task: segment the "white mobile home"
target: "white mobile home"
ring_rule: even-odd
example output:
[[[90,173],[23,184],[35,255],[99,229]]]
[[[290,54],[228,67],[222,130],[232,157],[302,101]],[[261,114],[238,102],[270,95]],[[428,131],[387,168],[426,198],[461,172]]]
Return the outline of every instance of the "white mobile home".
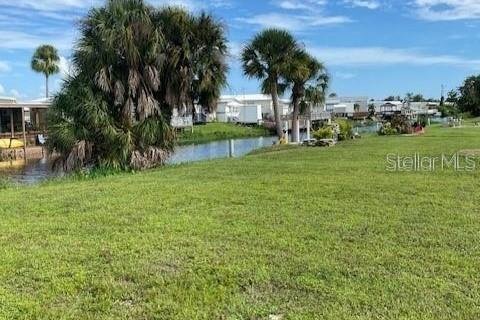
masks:
[[[236,119],[238,119],[240,115],[240,109],[243,105],[239,102],[234,100],[227,101],[229,100],[220,100],[217,106],[216,115],[216,120],[220,122],[236,122]]]
[[[238,107],[239,105],[246,106],[261,106],[262,119],[273,117],[274,113],[273,106],[273,101],[270,95],[256,94],[246,94],[244,95],[227,95],[221,96],[218,103],[217,112],[217,121],[224,121],[225,119],[222,115],[224,107],[228,106],[229,103],[233,103],[240,104],[236,106]],[[288,115],[290,111],[290,100],[284,99],[280,99],[279,102],[281,115]]]
[[[262,107],[259,105],[244,105],[240,107],[239,117],[238,122],[244,124],[259,124],[263,123],[262,112]]]

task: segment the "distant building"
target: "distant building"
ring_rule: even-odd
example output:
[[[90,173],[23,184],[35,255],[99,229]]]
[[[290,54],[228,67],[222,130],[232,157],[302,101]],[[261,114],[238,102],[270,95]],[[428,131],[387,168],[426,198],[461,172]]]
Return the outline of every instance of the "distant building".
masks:
[[[424,115],[432,117],[436,116],[440,116],[438,109],[440,104],[435,102],[415,102],[393,101],[374,101],[375,110],[377,115],[383,118],[390,118],[395,115],[402,115],[408,117],[409,119],[416,120],[420,115]]]
[[[325,103],[325,111],[330,113],[335,116],[340,117],[350,118],[354,118],[356,114],[368,115],[368,109],[369,101],[368,97],[336,97],[328,98]]]
[[[0,140],[6,140],[11,141],[13,140],[22,141],[22,145],[24,150],[28,147],[36,145],[38,140],[38,137],[45,134],[47,129],[46,117],[47,111],[51,104],[51,101],[45,99],[26,102],[17,102],[15,98],[5,97],[0,97]]]
[[[51,104],[51,100],[47,99],[42,99],[25,102],[17,102],[16,98],[8,97],[0,97],[0,136],[5,136],[12,135],[12,131],[16,133],[22,131],[22,122],[25,121],[27,132],[41,132],[46,130],[46,113]]]
[[[408,105],[408,107],[415,113],[418,115],[440,116],[439,108],[441,103],[437,102],[410,102],[406,104]]]
[[[255,94],[248,94],[244,95],[225,95],[221,96],[218,102],[217,109],[211,117],[221,122],[240,122],[241,119],[248,119],[249,123],[253,122],[253,115],[257,115],[259,121],[270,118],[274,116],[273,101],[271,95]],[[282,116],[288,115],[290,110],[290,100],[283,99],[279,99],[279,104],[280,112]],[[260,111],[257,110],[258,107]]]

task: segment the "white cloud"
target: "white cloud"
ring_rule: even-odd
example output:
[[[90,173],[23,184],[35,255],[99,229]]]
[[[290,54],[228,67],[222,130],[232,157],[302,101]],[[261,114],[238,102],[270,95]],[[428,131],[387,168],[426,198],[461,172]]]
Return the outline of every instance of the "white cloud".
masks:
[[[7,72],[11,70],[11,69],[10,65],[6,62],[4,61],[0,61],[0,73],[3,72]]]
[[[335,75],[335,77],[346,80],[355,78],[357,75],[353,73],[345,72],[337,72],[333,75]]]
[[[63,56],[60,56],[59,66],[60,72],[61,77],[64,78],[69,77],[67,76],[72,75],[73,71],[73,69],[72,64],[70,60]]]
[[[242,44],[238,42],[232,41],[230,41],[228,45],[229,52],[230,56],[234,59],[238,59],[240,57],[242,48]]]
[[[376,0],[345,0],[345,3],[355,7],[360,7],[367,8],[372,10],[377,9],[380,7],[380,2]]]
[[[18,8],[31,9],[41,11],[50,12],[70,10],[87,9],[93,6],[97,6],[102,4],[106,1],[100,0],[23,0],[0,0],[0,6],[5,6]],[[149,0],[148,2],[153,5],[173,5],[182,6],[191,9],[199,9],[209,7],[222,7],[229,6],[233,3],[229,0],[209,0],[211,1],[203,0]]]
[[[8,95],[15,98],[20,98],[24,96],[18,91],[14,89],[8,90]],[[0,84],[0,95],[4,95],[7,94],[7,92],[4,87]]]
[[[401,49],[381,47],[313,47],[310,51],[320,59],[326,62],[326,66],[374,66],[397,65],[403,64],[408,65],[422,66],[437,65],[462,66],[471,67],[476,69],[480,68],[480,60],[470,59],[449,55],[431,55],[423,53],[413,49]]]
[[[13,96],[15,98],[19,98],[23,97],[22,93],[21,95],[20,92],[14,89],[11,89],[9,92],[11,96]]]
[[[233,7],[233,2],[229,0],[210,0],[209,2],[212,7],[221,8],[229,8]]]
[[[272,27],[286,29],[292,31],[303,31],[323,26],[342,24],[352,22],[349,17],[337,15],[329,15],[325,13],[325,6],[328,0],[271,0],[270,3],[283,10],[279,12],[270,12],[258,14],[246,17],[240,17],[236,19],[239,22],[258,26],[262,28]]]
[[[314,10],[318,9],[318,6],[323,6],[328,2],[325,0],[305,0],[301,1],[297,0],[285,0],[281,1],[274,1],[273,4],[283,9],[290,10]]]
[[[168,5],[181,6],[190,9],[195,9],[199,7],[200,5],[197,1],[189,0],[150,0],[152,1],[148,1],[153,5],[157,5],[159,6]]]
[[[0,6],[14,7],[18,8],[31,9],[42,11],[54,11],[82,9],[91,7],[93,5],[99,5],[105,1],[99,0],[41,0],[17,0],[13,1],[9,0],[0,0]]]
[[[480,0],[414,0],[413,4],[416,9],[416,15],[423,20],[434,21],[448,21],[472,19],[480,19]]]
[[[301,31],[323,26],[347,23],[352,21],[350,18],[342,16],[332,16],[310,15],[294,15],[279,13],[269,13],[265,14],[261,14],[246,18],[237,18],[237,21],[266,28],[267,27],[273,27],[285,29],[292,31]]]
[[[43,44],[48,43],[53,45],[59,49],[71,49],[73,42],[73,33],[67,32],[61,33],[61,37],[54,31],[47,31],[43,32],[41,31],[37,34],[18,31],[0,30],[0,48],[9,49],[33,49]]]

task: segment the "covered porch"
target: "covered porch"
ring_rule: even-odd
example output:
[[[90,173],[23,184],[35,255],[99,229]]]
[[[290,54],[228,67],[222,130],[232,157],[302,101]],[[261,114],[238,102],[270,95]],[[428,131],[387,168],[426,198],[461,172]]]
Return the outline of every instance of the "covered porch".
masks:
[[[0,151],[1,153],[0,158],[28,158],[30,154],[38,156],[39,150],[43,151],[43,146],[46,137],[47,129],[46,115],[49,105],[47,102],[34,102],[18,103],[14,100],[10,101],[0,101]]]

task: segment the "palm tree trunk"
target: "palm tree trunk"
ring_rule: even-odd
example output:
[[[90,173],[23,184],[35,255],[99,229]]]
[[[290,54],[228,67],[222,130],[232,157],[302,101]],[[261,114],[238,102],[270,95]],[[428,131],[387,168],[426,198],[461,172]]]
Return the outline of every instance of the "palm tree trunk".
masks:
[[[284,134],[283,131],[281,119],[281,116],[279,108],[278,87],[277,82],[273,81],[271,85],[271,91],[273,106],[275,119],[277,136],[280,138],[282,138]]]
[[[50,76],[46,75],[46,97],[48,100],[49,94],[49,90],[48,86],[49,87],[48,83],[49,77]]]
[[[293,97],[293,105],[292,124],[292,141],[295,142],[300,142],[299,131],[299,117],[300,109],[299,100],[297,97]]]

